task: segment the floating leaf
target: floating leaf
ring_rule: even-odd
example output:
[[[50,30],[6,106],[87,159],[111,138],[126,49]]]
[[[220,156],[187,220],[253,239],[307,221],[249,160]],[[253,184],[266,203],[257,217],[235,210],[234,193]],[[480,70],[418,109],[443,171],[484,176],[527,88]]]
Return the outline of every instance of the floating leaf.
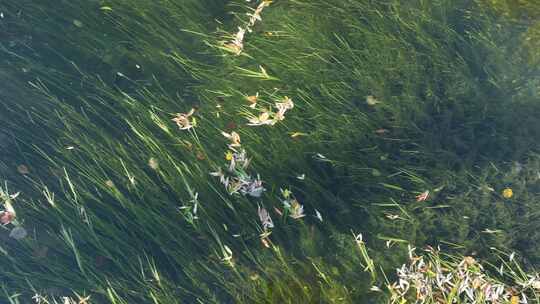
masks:
[[[373,96],[370,95],[366,97],[366,103],[370,106],[374,106],[382,102],[380,101]]]
[[[513,194],[513,190],[510,188],[505,188],[502,192],[502,196],[507,199],[508,199],[512,198]]]
[[[77,27],[81,28],[83,27],[83,23],[79,20],[75,19],[74,21],[73,19],[73,24]]]

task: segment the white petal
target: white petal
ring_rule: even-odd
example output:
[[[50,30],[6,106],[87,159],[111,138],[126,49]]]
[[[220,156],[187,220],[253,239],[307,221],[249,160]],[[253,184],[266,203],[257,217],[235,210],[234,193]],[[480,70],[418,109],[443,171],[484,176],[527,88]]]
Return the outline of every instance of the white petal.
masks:
[[[322,223],[323,221],[323,219],[321,213],[317,210],[315,208],[315,211],[317,219],[319,219]]]

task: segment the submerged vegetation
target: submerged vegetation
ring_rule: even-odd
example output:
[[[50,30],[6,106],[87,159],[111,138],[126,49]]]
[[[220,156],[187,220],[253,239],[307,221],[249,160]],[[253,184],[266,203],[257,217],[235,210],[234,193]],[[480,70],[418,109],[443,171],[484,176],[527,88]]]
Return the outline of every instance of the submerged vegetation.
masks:
[[[536,270],[540,265],[540,53],[540,7],[534,1],[456,0],[425,1],[315,0],[234,1],[202,0],[164,0],[58,1],[54,6],[44,0],[7,0],[0,2],[0,179],[0,262],[2,303],[481,303],[538,303],[540,280]]]

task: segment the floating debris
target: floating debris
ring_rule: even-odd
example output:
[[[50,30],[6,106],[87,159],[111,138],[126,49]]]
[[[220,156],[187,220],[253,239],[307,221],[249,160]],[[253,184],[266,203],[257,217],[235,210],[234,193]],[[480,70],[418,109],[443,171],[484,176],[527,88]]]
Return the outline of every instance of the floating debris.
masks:
[[[274,225],[269,213],[264,207],[262,209],[259,205],[258,207],[258,215],[261,222],[263,226],[264,231],[266,232],[268,229],[273,228],[274,228]]]
[[[315,210],[315,217],[321,222],[323,222],[323,218],[321,213],[316,209]]]
[[[238,27],[238,30],[234,37],[231,41],[224,43],[225,49],[237,55],[241,54],[244,48],[244,38],[246,32],[252,32],[252,28],[257,21],[262,21],[261,14],[264,8],[270,5],[271,1],[267,0],[263,0],[254,11],[253,13],[246,13],[250,18],[249,22],[243,27]]]
[[[461,303],[476,303],[476,300],[481,299],[487,303],[505,303],[510,299],[511,303],[519,303],[516,293],[520,295],[525,299],[522,303],[527,303],[524,290],[537,280],[532,278],[529,284],[518,284],[522,286],[509,286],[491,279],[483,268],[473,257],[467,256],[453,267],[443,267],[438,261],[438,252],[432,249],[426,250],[432,255],[427,259],[416,255],[413,247],[409,254],[409,262],[397,270],[398,280],[388,286],[392,296],[392,303],[404,303],[414,294],[418,303],[427,303],[435,295],[441,295],[440,299],[444,299],[448,296]]]
[[[304,211],[304,207],[295,199],[294,199],[289,203],[284,203],[284,205],[287,209],[289,212],[289,216],[294,219],[299,219],[305,216]]]
[[[223,245],[222,250],[222,256],[221,260],[225,263],[226,263],[232,266],[233,265],[232,263],[233,253],[231,249],[226,245]]]
[[[330,162],[330,161],[327,157],[320,153],[316,153],[314,157],[315,159],[319,161],[323,161]]]
[[[307,133],[297,132],[292,132],[294,133],[290,133],[290,137],[292,138],[296,138],[301,136],[305,136],[309,135]]]
[[[284,120],[286,111],[287,111],[294,108],[294,104],[292,100],[287,96],[285,96],[282,101],[283,102],[277,102],[275,103],[275,107],[278,111],[275,115],[275,119],[276,121],[280,121]]]
[[[227,151],[225,154],[225,158],[228,162],[229,161],[233,160],[233,152],[231,151]]]
[[[195,220],[199,219],[198,215],[197,215],[199,207],[198,192],[194,192],[196,193],[190,192],[191,199],[189,201],[190,204],[185,204],[177,208],[184,217],[188,223],[193,224]],[[225,224],[225,228],[227,228]]]
[[[81,20],[74,19],[73,22],[73,23],[76,27],[81,28],[84,26],[83,22],[79,21]]]
[[[502,233],[505,231],[497,229],[491,229],[487,228],[482,231],[481,232],[489,234],[497,234]]]
[[[251,160],[248,158],[245,149],[241,149],[240,151],[232,150],[235,152],[228,151],[226,155],[226,159],[230,162],[228,170],[232,172],[236,170],[238,165],[239,167],[240,165],[240,169],[245,170],[249,165]]]
[[[378,292],[382,292],[382,291],[379,287],[375,286],[372,286],[370,289],[370,291]]]
[[[230,140],[232,142],[227,146],[232,149],[235,147],[240,147],[241,145],[241,140],[240,136],[237,132],[233,131],[231,133],[221,132],[223,136]]]
[[[360,234],[354,235],[355,239],[355,242],[360,245],[363,244],[365,244],[363,240],[363,236],[362,233],[358,233]]]
[[[180,129],[181,130],[188,130],[192,128],[196,124],[196,120],[194,118],[190,120],[190,117],[194,114],[195,110],[193,107],[188,113],[176,113],[176,117],[172,119],[177,125]]]
[[[275,121],[270,118],[271,112],[267,111],[263,111],[259,116],[249,118],[248,121],[249,121],[247,125],[252,126],[270,125],[274,125]]]
[[[246,30],[244,28],[238,27],[238,30],[234,37],[231,41],[224,44],[225,48],[230,51],[236,55],[240,55],[242,53],[244,46],[243,42]]]
[[[157,160],[155,158],[151,157],[148,162],[149,167],[154,170],[158,170],[159,168],[159,164]]]
[[[247,96],[246,99],[250,104],[249,107],[251,108],[255,108],[257,104],[259,95],[258,91],[256,94],[257,95]]]
[[[374,97],[375,96],[370,95],[368,96],[366,96],[366,103],[370,106],[374,106],[381,103],[382,102]]]
[[[391,214],[386,214],[385,217],[391,220],[395,220],[400,218],[399,215]]]
[[[214,172],[210,172],[210,175],[220,178],[220,181],[231,195],[234,194],[239,193],[243,195],[248,195],[254,197],[260,197],[266,189],[263,187],[263,183],[258,174],[256,178],[252,176],[245,171],[249,165],[250,160],[247,156],[245,149],[238,151],[231,147],[232,151],[230,150],[226,152],[225,159],[230,162],[226,172],[223,172],[221,168]]]
[[[271,248],[271,244],[268,238],[267,237],[263,237],[262,239],[261,237],[261,243],[267,248]]]
[[[297,199],[292,196],[292,192],[290,190],[286,189],[285,190],[281,190],[282,195],[284,199],[282,202],[285,210],[286,210],[291,218],[295,219],[299,219],[305,216],[304,209],[303,205],[300,204]],[[322,220],[322,215],[321,218]]]
[[[245,195],[249,195],[253,197],[260,197],[265,190],[265,189],[262,185],[262,180],[261,180],[259,175],[258,174],[256,179],[252,179],[249,175],[246,179],[239,181],[242,183],[239,189],[238,190],[241,194]]]
[[[425,191],[420,194],[416,196],[416,201],[419,202],[426,201],[429,197],[429,193],[431,193],[427,190]]]
[[[249,121],[247,125],[252,126],[270,125],[272,126],[276,124],[276,123],[285,119],[285,113],[289,110],[294,109],[294,103],[288,96],[284,96],[280,101],[275,103],[274,108],[278,111],[274,112],[270,109],[263,109],[259,115],[260,116],[254,116],[248,117],[248,121]],[[260,68],[266,73],[262,67]],[[301,134],[299,132],[297,136]]]
[[[513,190],[510,188],[505,188],[502,192],[502,196],[507,199],[509,199],[513,197]]]

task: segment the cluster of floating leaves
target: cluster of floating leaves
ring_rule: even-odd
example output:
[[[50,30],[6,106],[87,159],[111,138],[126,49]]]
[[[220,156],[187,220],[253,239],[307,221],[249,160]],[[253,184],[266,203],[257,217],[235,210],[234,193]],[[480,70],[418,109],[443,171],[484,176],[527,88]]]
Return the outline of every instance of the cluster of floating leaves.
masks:
[[[254,197],[260,197],[265,190],[263,183],[259,175],[254,176],[247,173],[247,170],[250,163],[250,158],[247,157],[247,151],[240,146],[240,136],[235,132],[230,133],[223,132],[223,135],[228,138],[231,142],[228,146],[230,150],[226,153],[225,158],[229,163],[225,171],[221,167],[216,171],[209,174],[216,177],[217,177],[231,195],[237,193]]]
[[[227,190],[230,195],[237,194],[259,198],[265,190],[259,174],[255,175],[248,174],[248,170],[251,160],[247,155],[246,150],[242,147],[240,135],[237,132],[233,131],[229,133],[225,132],[221,132],[223,136],[229,140],[227,153],[225,155],[225,159],[229,162],[225,168],[219,167],[217,171],[209,173],[214,177],[218,177],[220,182]],[[284,115],[286,111],[291,109],[295,106],[290,98],[285,97],[280,102],[276,102],[275,107],[278,110],[274,113],[269,110],[263,113],[264,115],[251,119],[249,125],[272,125],[276,122],[284,119]],[[305,216],[304,208],[293,195],[291,191],[287,189],[281,191],[282,197],[281,202],[285,212],[278,208],[274,208],[277,214],[281,216],[285,214],[294,219],[299,219]],[[274,224],[272,219],[268,210],[259,204],[258,207],[258,216],[262,227],[261,240],[264,246],[270,247],[270,242],[269,237]],[[251,108],[255,108],[257,103],[258,94],[247,97]],[[322,215],[316,210],[316,217],[322,222]]]
[[[238,194],[256,198],[260,198],[265,190],[259,174],[251,174],[248,170],[251,160],[247,155],[246,150],[242,147],[240,135],[234,131],[220,133],[229,140],[228,149],[224,157],[228,163],[223,167],[218,167],[217,171],[210,172],[211,176],[217,177],[221,183],[230,195]],[[258,107],[259,92],[254,95],[245,97],[249,104],[249,108],[256,110],[258,114],[247,113],[248,126],[260,126],[267,125],[272,126],[285,119],[286,112],[294,108],[294,104],[290,97],[285,96],[274,101],[272,105],[265,107]],[[244,39],[246,32],[250,32],[257,21],[262,21],[261,14],[264,8],[270,5],[271,0],[262,0],[252,13],[248,13],[249,21],[242,27],[238,27],[238,31],[231,40],[222,44],[227,51],[240,55],[244,48]],[[277,208],[273,208],[279,216],[287,215],[295,220],[305,217],[304,208],[288,189],[281,191],[282,195],[281,202],[284,208],[284,212]],[[261,241],[266,247],[270,247],[269,237],[274,224],[268,210],[259,204],[258,209],[258,216],[262,226]],[[186,113],[180,113],[173,119],[182,130],[191,128],[194,124],[189,120],[194,111]],[[232,266],[232,252],[229,247],[220,244],[222,261]],[[264,68],[260,66],[261,73],[252,73],[267,80],[271,78]],[[322,216],[319,211],[315,210],[315,217],[322,222]],[[302,174],[298,179],[303,180],[306,176]],[[299,133],[293,137],[303,134]]]
[[[300,204],[297,199],[293,196],[292,192],[287,189],[283,190],[280,190],[283,198],[282,203],[285,210],[290,217],[294,219],[299,219],[305,216],[304,209],[303,205]],[[320,214],[317,210],[318,217],[317,215],[317,217],[321,219]]]
[[[289,110],[294,108],[294,104],[292,100],[286,95],[281,101],[275,102],[274,106],[275,110],[266,108],[261,110],[259,116],[252,116],[248,117],[249,121],[247,125],[252,126],[271,125],[275,125],[276,123],[285,119],[285,113]],[[258,93],[256,95],[247,97],[247,99],[250,103],[250,108],[255,108],[257,103]]]
[[[199,204],[198,193],[196,192],[190,192],[191,199],[188,204],[183,205],[178,208],[179,210],[186,220],[188,222],[193,225],[198,218],[197,212],[198,213]]]
[[[262,0],[259,4],[255,10],[251,13],[246,13],[250,18],[246,25],[243,27],[238,27],[238,31],[233,37],[233,39],[225,43],[224,44],[225,49],[237,55],[241,54],[244,48],[244,38],[246,32],[252,32],[252,28],[257,21],[262,21],[261,14],[265,7],[269,6],[272,1],[270,0]]]
[[[442,265],[439,258],[431,259],[416,255],[414,248],[409,248],[409,262],[397,270],[397,281],[388,286],[392,296],[392,303],[402,303],[413,298],[416,303],[510,303],[514,304],[523,303],[528,303],[525,291],[530,288],[540,289],[540,280],[533,276],[529,281],[515,286],[508,286],[489,277],[482,266],[472,257],[466,256],[456,265]],[[434,256],[438,255],[437,251],[431,248],[425,250]]]
[[[21,240],[27,236],[27,231],[22,227],[21,223],[17,221],[16,217],[16,213],[14,208],[12,204],[14,200],[18,197],[20,193],[9,194],[7,188],[5,189],[0,188],[0,224],[5,228],[10,226],[14,227],[10,230],[9,237],[13,238],[17,240]]]
[[[90,296],[81,296],[76,294],[76,295],[78,299],[75,299],[71,297],[64,296],[60,298],[62,304],[90,304],[89,299],[90,301]],[[49,300],[46,296],[36,293],[32,298],[35,304],[48,304],[59,303],[58,301],[54,300]]]

